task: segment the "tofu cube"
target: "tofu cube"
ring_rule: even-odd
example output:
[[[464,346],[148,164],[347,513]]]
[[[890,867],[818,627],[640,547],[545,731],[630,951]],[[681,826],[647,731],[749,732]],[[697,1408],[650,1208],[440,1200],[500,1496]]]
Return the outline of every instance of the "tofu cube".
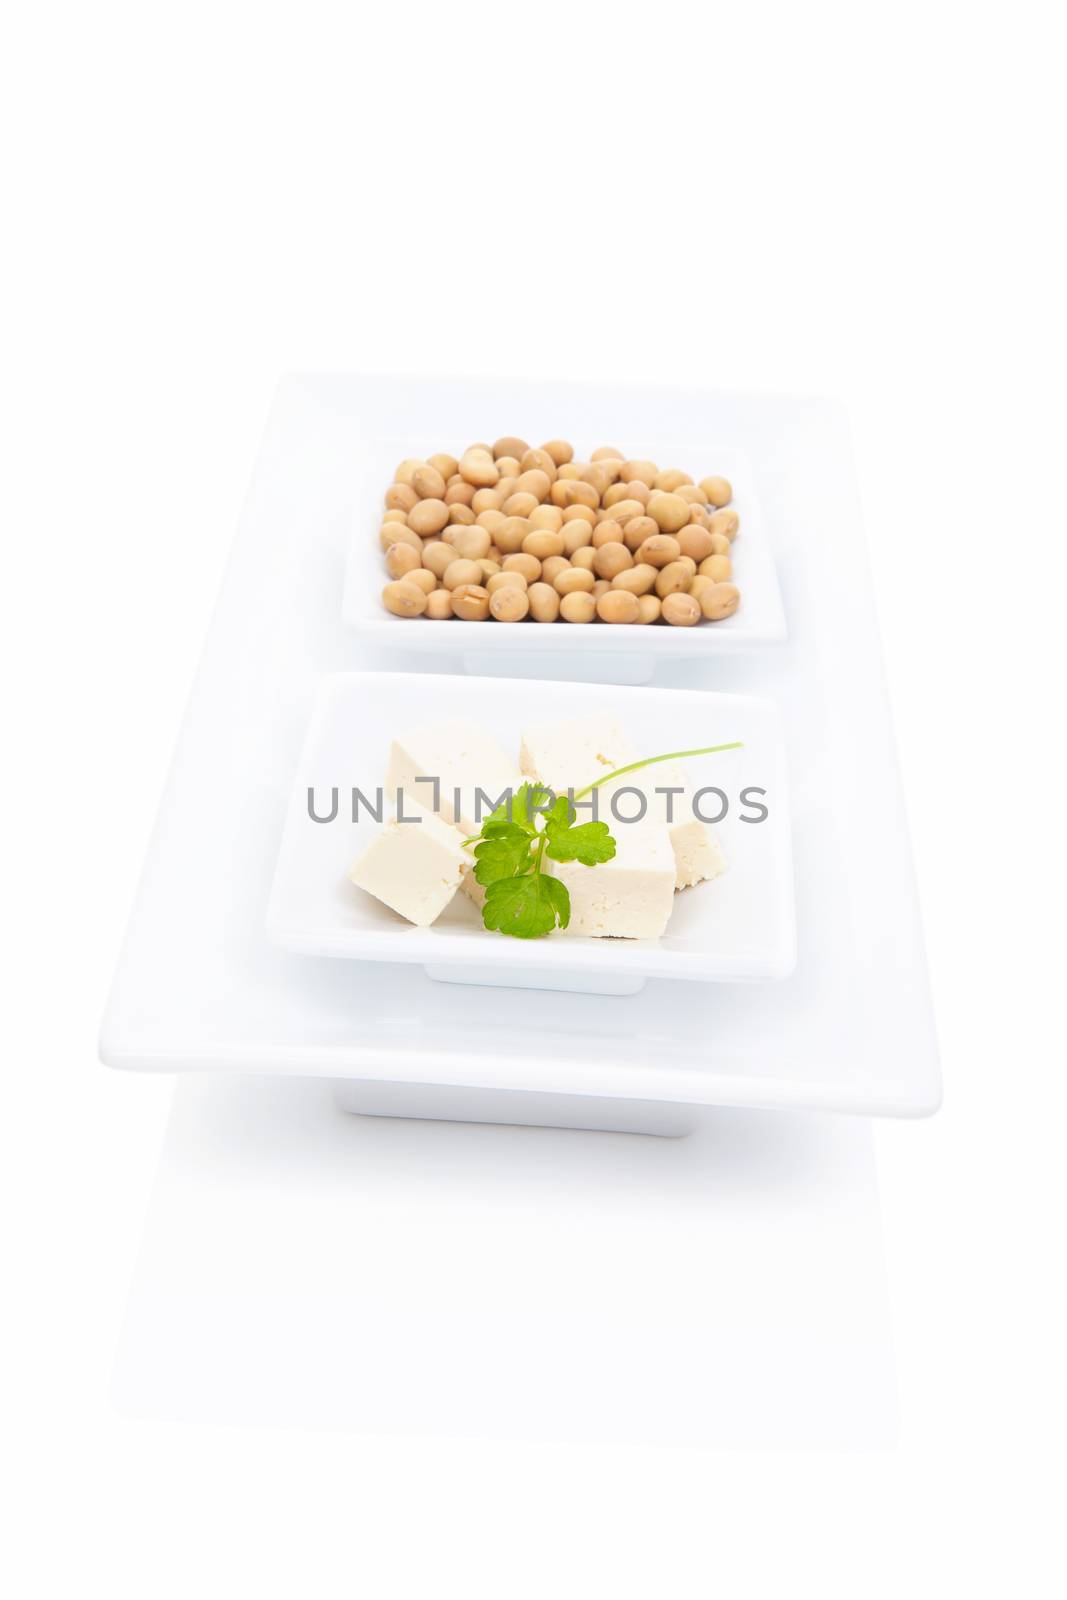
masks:
[[[448,906],[469,871],[472,857],[463,847],[461,833],[409,797],[404,802],[405,821],[392,820],[379,831],[349,873],[352,882],[419,927],[430,926]]]
[[[667,826],[675,858],[676,886],[679,890],[716,877],[725,869],[725,857],[714,830],[695,815],[693,809],[693,789],[685,770],[678,763],[664,762],[602,786],[602,817],[612,825],[610,792],[629,785],[640,790],[647,800],[646,821]],[[635,796],[623,795],[618,802],[621,816],[635,814],[639,804]]]
[[[478,832],[486,817],[507,790],[515,790],[524,781],[514,761],[485,730],[473,723],[459,719],[409,731],[392,742],[387,773],[387,791],[401,790],[422,806],[439,812],[446,822],[458,825],[466,838]]]
[[[386,786],[390,793],[403,792],[405,814],[409,808],[409,798],[424,807],[437,810],[446,822],[457,824],[464,838],[477,834],[492,809],[508,791],[514,794],[524,779],[514,761],[486,731],[470,721],[458,719],[414,729],[396,738],[391,747]],[[471,872],[464,875],[462,889],[480,907],[485,893]],[[418,779],[437,779],[436,784]]]
[[[608,824],[617,839],[634,831],[634,824],[616,821],[611,809],[611,792],[629,788],[638,790],[646,801],[641,823],[667,827],[675,860],[675,888],[681,889],[718,876],[727,866],[722,849],[712,829],[693,814],[691,783],[682,767],[667,761],[600,785],[597,815]],[[641,759],[615,719],[598,715],[562,722],[538,725],[524,730],[519,761],[525,776],[537,778],[558,794],[570,788],[580,789],[615,768]],[[619,795],[619,817],[636,818],[642,807],[634,795]],[[578,820],[587,820],[593,814],[582,809]]]
[[[653,825],[640,827],[624,827],[618,831],[616,856],[610,861],[590,868],[579,863],[547,863],[550,872],[566,885],[570,896],[571,916],[565,934],[598,937],[653,939],[663,936],[674,905],[675,861],[667,828]]]
[[[570,788],[580,789],[616,767],[639,758],[616,720],[609,717],[597,715],[530,726],[523,731],[520,748],[520,767],[525,777],[537,779],[559,794]]]

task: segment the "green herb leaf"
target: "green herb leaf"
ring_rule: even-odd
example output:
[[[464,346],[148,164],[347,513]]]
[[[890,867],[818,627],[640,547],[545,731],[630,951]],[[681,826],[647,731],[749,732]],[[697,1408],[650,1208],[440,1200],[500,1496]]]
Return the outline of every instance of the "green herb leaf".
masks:
[[[516,827],[521,828],[530,839],[537,833],[537,819],[551,796],[551,791],[539,783],[524,782],[511,798],[510,804],[506,801],[494,809],[484,821],[478,834],[464,841],[469,846],[481,839],[487,839]]]
[[[616,853],[616,842],[604,821],[591,821],[574,827],[560,829],[550,832],[546,850],[549,857],[559,862],[577,861],[586,866],[594,866],[613,859]]]
[[[521,876],[500,879],[489,885],[483,910],[483,921],[486,928],[509,936],[526,939],[542,937],[552,932],[556,926],[566,928],[570,917],[570,901],[567,889],[559,880],[539,871]]]
[[[512,801],[512,821],[532,835],[537,831],[537,819],[552,798],[552,792],[542,784],[535,782],[526,782],[520,786]]]
[[[545,831],[550,837],[569,828],[577,816],[576,808],[565,793],[556,798],[550,809],[544,813],[544,823]]]
[[[476,881],[483,886],[529,871],[533,864],[530,850],[532,837],[523,828],[515,824],[498,823],[493,825],[494,832],[475,847],[476,864],[474,874]]]

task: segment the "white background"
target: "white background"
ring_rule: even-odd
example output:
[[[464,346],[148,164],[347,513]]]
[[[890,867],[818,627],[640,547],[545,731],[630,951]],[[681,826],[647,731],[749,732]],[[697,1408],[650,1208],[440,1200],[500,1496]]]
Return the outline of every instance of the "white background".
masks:
[[[3,527],[5,1090],[0,1128],[6,1287],[3,1447],[16,1478],[1,1562],[17,1595],[81,1594],[96,1579],[113,1595],[937,1595],[978,1585],[1037,1597],[1062,1592],[1063,1290],[1064,1126],[1062,741],[1065,374],[1062,55],[1046,5],[463,6],[45,4],[9,14],[0,44]],[[842,395],[850,407],[942,1036],[947,1104],[930,1123],[879,1126],[876,1142],[903,1422],[895,1451],[767,1454],[131,1422],[111,1410],[107,1387],[171,1097],[169,1082],[109,1075],[96,1065],[94,1036],[186,695],[277,376],[292,368],[605,376]]]

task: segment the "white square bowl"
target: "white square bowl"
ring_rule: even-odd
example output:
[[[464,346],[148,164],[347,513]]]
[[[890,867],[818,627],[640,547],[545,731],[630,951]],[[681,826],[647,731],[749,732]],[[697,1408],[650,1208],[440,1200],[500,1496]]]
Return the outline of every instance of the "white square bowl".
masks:
[[[382,436],[364,438],[359,458],[353,462],[353,510],[343,598],[343,620],[362,636],[387,647],[421,651],[455,650],[507,660],[522,654],[551,658],[562,653],[585,657],[643,658],[650,673],[656,661],[690,657],[709,658],[781,642],[786,638],[786,621],[773,558],[751,463],[742,453],[693,436],[691,422],[680,411],[676,428],[661,416],[659,441],[642,434],[614,439],[617,449],[681,467],[695,476],[717,473],[729,478],[742,525],[733,546],[734,578],[742,592],[741,605],[731,618],[684,627],[593,623],[589,625],[479,622],[399,618],[386,611],[379,596],[388,579],[378,538],[385,492],[400,461],[424,450],[462,452],[465,442],[456,438]],[[501,402],[501,414],[508,414],[506,396]],[[583,424],[579,436],[584,440],[590,429]]]
[[[422,964],[431,976],[450,981],[606,993],[635,993],[648,977],[700,980],[774,979],[789,975],[796,961],[793,878],[782,728],[776,706],[758,698],[674,689],[630,689],[620,703],[619,690],[597,685],[489,678],[460,680],[425,674],[349,673],[329,676],[321,683],[292,791],[268,909],[267,932],[276,944],[309,955]],[[352,821],[351,790],[369,795],[385,781],[390,741],[411,727],[462,716],[482,724],[517,761],[521,730],[526,724],[594,713],[617,717],[639,752],[651,754],[741,740],[744,748],[686,762],[693,785],[722,788],[731,808],[716,829],[729,863],[721,877],[676,894],[670,924],[659,940],[600,939],[555,933],[537,940],[517,940],[484,930],[476,906],[461,892],[432,927],[417,928],[349,881],[348,870],[380,826],[361,805],[359,821]],[[741,790],[764,790],[765,821],[742,821]],[[334,822],[315,822],[309,813],[308,790],[315,790],[317,812],[328,812],[335,787],[340,805]]]

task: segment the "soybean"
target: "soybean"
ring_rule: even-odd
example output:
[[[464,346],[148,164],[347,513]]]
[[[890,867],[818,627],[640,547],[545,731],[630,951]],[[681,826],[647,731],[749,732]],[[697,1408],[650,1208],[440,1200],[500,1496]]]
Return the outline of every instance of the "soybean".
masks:
[[[661,602],[661,614],[664,620],[675,626],[692,626],[701,619],[701,606],[690,594],[675,592],[667,595]]]
[[[698,570],[700,575],[708,578],[715,583],[726,583],[732,578],[732,563],[730,558],[723,554],[712,554],[701,562]]]
[[[622,542],[609,542],[596,549],[592,568],[599,578],[611,580],[619,574],[634,565],[634,557]]]
[[[489,531],[483,526],[474,525],[467,527],[462,526],[457,529],[452,541],[452,546],[459,556],[466,559],[478,561],[488,557],[492,542]]]
[[[420,553],[416,552],[409,544],[393,543],[386,552],[386,565],[391,579],[401,579],[421,566]]]
[[[638,596],[621,589],[610,589],[597,599],[596,606],[597,614],[603,622],[617,624],[630,624],[637,621],[640,611]]]
[[[691,523],[676,535],[682,555],[692,558],[698,563],[713,553],[712,535],[705,529]]]
[[[525,454],[529,447],[526,442],[515,436],[506,436],[496,441],[492,448],[492,454],[499,463],[500,457],[511,457],[519,459]]]
[[[495,462],[489,452],[472,449],[465,453],[459,463],[459,473],[464,480],[475,487],[492,487],[497,483],[500,474]]]
[[[560,614],[561,597],[550,582],[537,582],[528,589],[529,612],[535,622],[555,622]]]
[[[526,589],[513,584],[508,584],[500,587],[490,595],[489,610],[494,619],[501,622],[520,622],[529,612],[529,601]]]
[[[529,584],[536,581],[541,577],[541,563],[539,559],[525,551],[507,555],[503,563],[503,571],[513,571],[521,573]]]
[[[558,575],[554,582],[554,586],[557,592],[564,597],[581,592],[590,592],[593,588],[596,580],[592,571],[583,567],[573,566]]]
[[[655,584],[655,591],[662,600],[671,594],[687,591],[693,574],[682,561],[678,560],[669,563],[660,569]]]
[[[558,533],[563,528],[563,515],[559,509],[550,505],[539,505],[529,518],[530,529],[544,528]]]
[[[446,589],[453,590],[463,586],[479,585],[482,574],[478,562],[474,560],[454,559],[445,569],[442,575],[442,584]]]
[[[485,588],[476,584],[464,584],[451,591],[453,614],[462,620],[480,621],[486,619],[489,614],[490,596]]]
[[[448,524],[450,513],[448,505],[440,498],[421,499],[408,513],[408,526],[422,536],[432,535],[440,531]]]
[[[410,481],[413,488],[420,500],[432,499],[439,500],[443,499],[446,487],[445,477],[435,468],[427,462],[416,469]]]
[[[736,537],[739,530],[739,518],[737,513],[734,509],[718,510],[711,517],[709,523],[709,531],[714,534],[722,534],[732,542]]]
[[[673,534],[684,528],[689,521],[689,510],[687,502],[680,495],[656,491],[650,495],[647,506],[648,515],[654,520],[662,533]]]
[[[712,621],[721,620],[733,614],[737,609],[740,599],[740,591],[731,582],[714,583],[712,587],[701,594],[699,605],[704,617]]]
[[[654,588],[658,574],[658,569],[650,564],[641,563],[619,572],[612,581],[613,587],[627,591],[639,596],[648,593]]]
[[[718,508],[724,507],[729,504],[733,497],[733,491],[729,480],[720,476],[713,476],[700,480],[700,487],[704,494],[708,503]]]
[[[565,621],[571,623],[591,623],[596,615],[596,602],[591,594],[580,592],[569,592],[561,599],[560,614]]]
[[[418,497],[410,486],[395,481],[386,492],[384,505],[388,508],[400,509],[409,513],[418,502]]]
[[[447,505],[464,504],[470,506],[475,492],[474,486],[465,481],[449,483],[443,497]]]
[[[565,542],[561,534],[548,529],[532,529],[525,537],[522,544],[522,550],[543,561],[550,557],[562,556],[564,550]]]
[[[678,559],[681,554],[681,547],[672,536],[660,534],[646,539],[636,552],[636,562],[649,564],[661,568]]]
[[[382,592],[382,600],[387,609],[396,616],[406,618],[420,616],[426,608],[427,597],[418,586],[402,579],[386,585]]]

